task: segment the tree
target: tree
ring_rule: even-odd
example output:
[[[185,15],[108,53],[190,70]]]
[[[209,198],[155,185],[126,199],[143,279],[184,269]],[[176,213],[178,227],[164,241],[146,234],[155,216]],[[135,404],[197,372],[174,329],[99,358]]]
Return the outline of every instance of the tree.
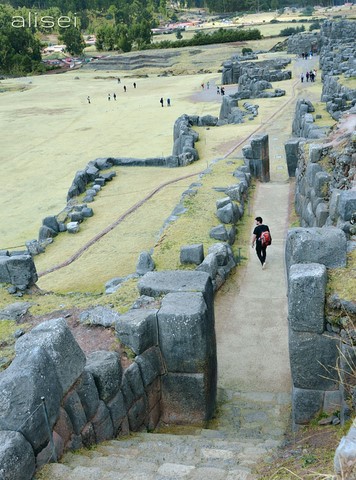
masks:
[[[0,73],[20,75],[40,70],[41,66],[41,47],[39,41],[31,30],[26,28],[13,28],[11,21],[16,12],[7,6],[1,5],[0,6]]]
[[[64,29],[59,36],[59,40],[65,44],[68,52],[72,55],[82,55],[85,45],[83,37],[79,29],[78,29],[73,26]]]

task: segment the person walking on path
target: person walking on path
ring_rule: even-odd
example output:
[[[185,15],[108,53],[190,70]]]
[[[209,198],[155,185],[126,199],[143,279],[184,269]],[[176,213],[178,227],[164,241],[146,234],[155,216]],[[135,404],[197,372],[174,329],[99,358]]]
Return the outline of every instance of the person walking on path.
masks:
[[[108,97],[108,101],[112,100],[111,99],[111,96],[109,92]]]
[[[255,218],[256,226],[253,232],[251,243],[252,249],[256,244],[256,253],[261,263],[263,269],[265,269],[266,263],[266,253],[267,245],[262,245],[261,238],[261,234],[266,231],[270,232],[269,227],[263,223],[263,219],[259,216]]]
[[[301,83],[305,82],[304,81],[304,75],[302,72],[300,79],[301,79]]]
[[[164,101],[162,96],[160,99],[160,103],[163,108],[164,105]]]
[[[167,98],[167,107],[170,107],[171,103],[170,98]]]
[[[135,82],[133,84],[134,89],[136,89],[136,85],[137,86]]]
[[[113,96],[114,101],[116,101],[116,93],[114,93]]]
[[[90,105],[91,101],[90,96],[87,96],[88,105],[89,103]]]
[[[126,93],[127,88],[126,87],[124,84],[123,88],[125,93]]]

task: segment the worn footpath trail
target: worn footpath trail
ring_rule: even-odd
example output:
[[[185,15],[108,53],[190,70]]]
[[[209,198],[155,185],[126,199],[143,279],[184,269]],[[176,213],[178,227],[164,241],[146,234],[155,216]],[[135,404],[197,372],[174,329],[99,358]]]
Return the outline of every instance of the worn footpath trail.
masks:
[[[284,244],[288,226],[288,204],[290,188],[284,157],[284,142],[290,137],[290,125],[294,110],[295,101],[291,101],[262,131],[269,134],[271,173],[271,182],[257,185],[254,201],[250,208],[252,217],[261,216],[271,229],[274,244],[268,248],[267,267],[263,272],[254,250],[250,249],[250,257],[245,267],[230,278],[216,296],[215,309],[218,355],[218,410],[216,418],[205,428],[193,428],[173,431],[169,434],[143,433],[112,441],[80,454],[67,453],[61,464],[51,464],[38,478],[56,480],[86,480],[90,478],[105,480],[121,479],[130,480],[172,480],[176,479],[199,480],[254,480],[259,478],[252,470],[260,460],[269,457],[273,463],[274,450],[283,444],[290,422],[291,384],[288,349],[286,278],[284,264]],[[299,84],[296,90],[296,97],[301,93]],[[297,61],[294,66],[298,73]]]

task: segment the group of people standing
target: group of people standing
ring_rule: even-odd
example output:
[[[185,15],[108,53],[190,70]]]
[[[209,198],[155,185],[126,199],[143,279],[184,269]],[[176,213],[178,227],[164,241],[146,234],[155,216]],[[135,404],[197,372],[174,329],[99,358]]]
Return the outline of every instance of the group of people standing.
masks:
[[[116,94],[117,93],[110,94],[112,93],[108,93],[107,98],[108,101],[111,101],[112,98],[115,102],[117,97]],[[87,101],[89,105],[91,102],[91,97],[89,96],[87,96]],[[127,88],[125,84],[123,87],[123,91],[126,93],[127,92]],[[134,89],[138,88],[137,87],[137,85],[135,81],[133,84]],[[119,77],[118,79],[118,83],[121,83],[121,79]],[[168,100],[167,101],[168,103]]]
[[[317,76],[317,72],[314,68],[314,70],[308,71],[306,73],[304,77],[304,75],[304,73],[302,73],[300,79],[301,77],[301,83],[303,83],[305,78],[307,83],[310,79],[310,82],[315,82],[316,74]]]
[[[171,102],[170,98],[167,98],[166,101],[167,107],[170,107],[171,106]],[[162,96],[160,99],[161,108],[162,107],[164,107],[164,100]]]

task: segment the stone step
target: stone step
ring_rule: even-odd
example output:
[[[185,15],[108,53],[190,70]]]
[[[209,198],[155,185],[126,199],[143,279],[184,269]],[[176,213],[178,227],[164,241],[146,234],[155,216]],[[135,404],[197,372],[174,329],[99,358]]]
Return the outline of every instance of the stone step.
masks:
[[[282,445],[290,416],[289,396],[264,393],[241,393],[224,391],[224,401],[220,401],[218,417],[209,424],[208,428],[198,428],[189,426],[165,427],[154,433],[141,432],[103,443],[89,449],[74,453],[69,451],[61,460],[60,464],[46,465],[35,478],[39,480],[77,480],[88,479],[111,480],[180,480],[255,480],[251,472],[255,464],[263,458],[270,457],[275,449]]]

